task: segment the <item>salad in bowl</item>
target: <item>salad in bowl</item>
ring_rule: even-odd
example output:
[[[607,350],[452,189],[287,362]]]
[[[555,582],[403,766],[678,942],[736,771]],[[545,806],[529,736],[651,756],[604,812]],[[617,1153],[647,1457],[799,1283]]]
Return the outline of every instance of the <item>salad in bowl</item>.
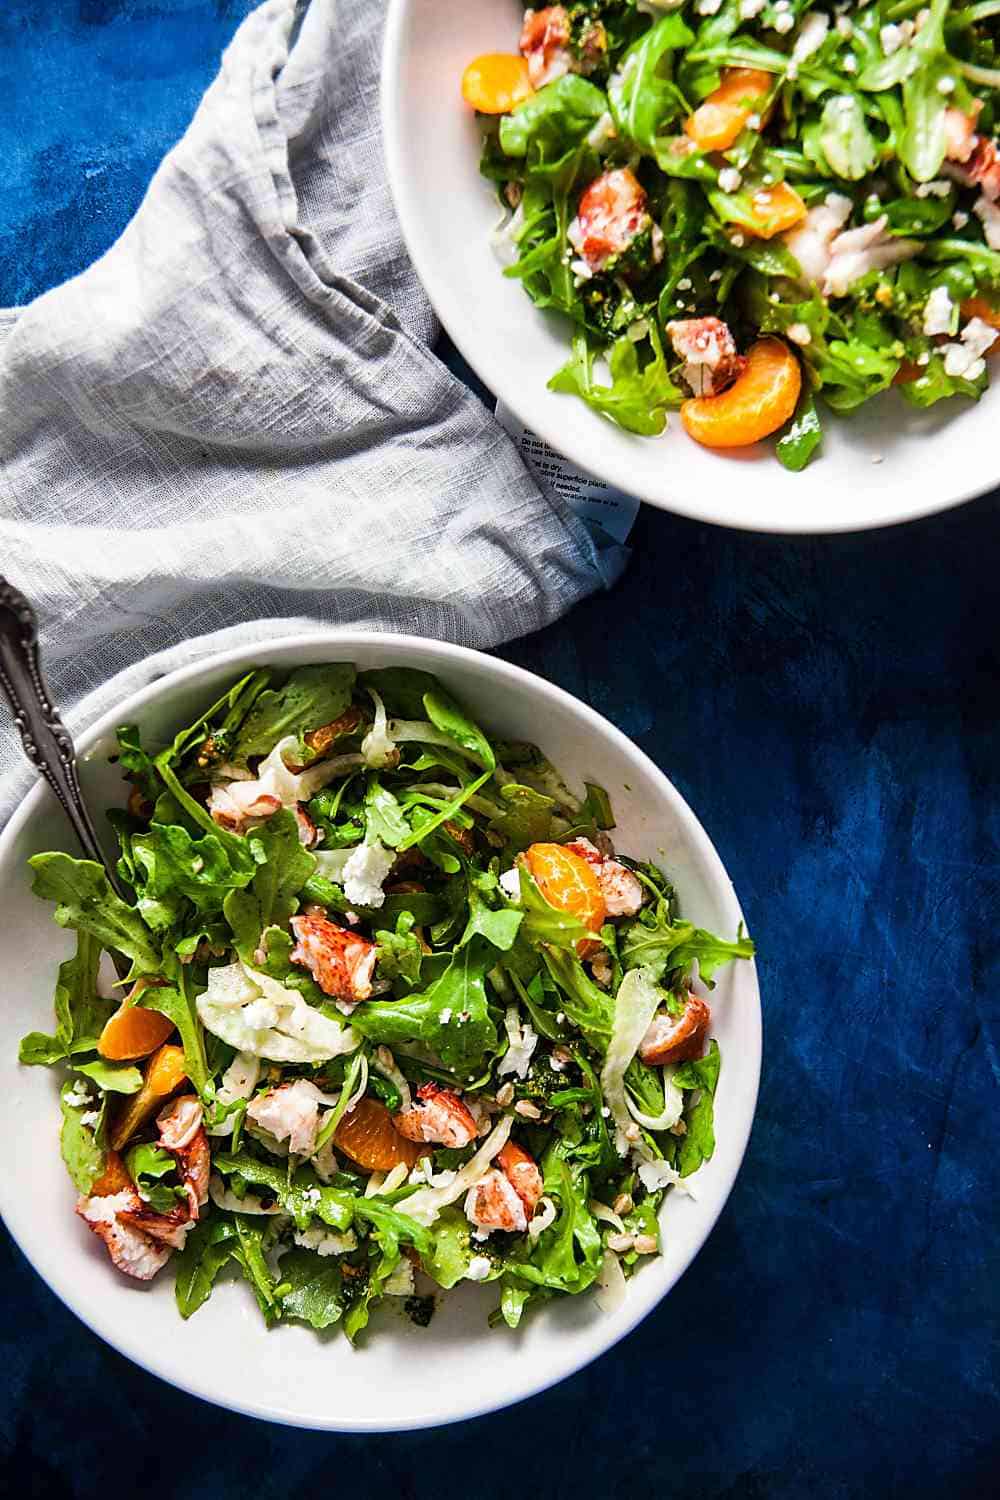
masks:
[[[76,1189],[81,1234],[92,1231],[124,1278],[148,1282],[170,1266],[182,1318],[198,1312],[222,1274],[246,1279],[268,1326],[292,1320],[358,1338],[378,1303],[392,1299],[425,1326],[442,1294],[467,1281],[496,1283],[495,1321],[516,1327],[529,1305],[591,1291],[604,1308],[621,1301],[629,1278],[660,1251],[659,1208],[714,1154],[713,1103],[720,1066],[709,995],[719,966],[754,954],[743,931],[721,938],[684,920],[665,872],[613,848],[611,801],[597,784],[574,793],[537,746],[491,738],[431,672],[396,665],[363,672],[342,662],[244,672],[206,713],[162,745],[146,744],[134,724],[118,729],[117,763],[127,783],[122,807],[109,813],[120,848],[117,891],[99,865],[58,852],[33,855],[34,890],[77,941],[55,980],[55,1030],[22,1039],[21,1062],[61,1068],[61,1152]]]
[[[495,239],[506,268],[536,305],[569,317],[571,355],[549,382],[630,432],[658,435],[675,408],[689,437],[712,450],[739,449],[773,435],[782,465],[800,471],[821,448],[823,409],[849,414],[891,386],[911,405],[924,409],[952,396],[977,400],[990,380],[987,360],[1000,331],[1000,7],[995,0],[889,0],[824,7],[805,0],[591,0],[528,10],[510,53],[488,53],[468,63],[462,93],[484,124],[481,171],[496,187],[504,217]]]

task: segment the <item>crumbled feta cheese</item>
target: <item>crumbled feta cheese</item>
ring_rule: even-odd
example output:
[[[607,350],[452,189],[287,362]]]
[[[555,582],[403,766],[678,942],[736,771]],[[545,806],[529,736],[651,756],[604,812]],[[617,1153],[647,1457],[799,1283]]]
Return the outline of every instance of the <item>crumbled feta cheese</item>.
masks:
[[[814,53],[822,44],[830,27],[830,19],[827,14],[818,11],[808,13],[802,24],[792,52],[792,63],[801,63]]]
[[[780,34],[786,34],[793,29],[795,23],[794,18],[790,13],[783,11],[776,15],[772,28]]]
[[[943,346],[945,373],[951,377],[974,381],[980,378],[985,369],[985,361],[982,357],[997,339],[998,331],[979,318],[972,318],[960,332],[961,343],[950,343]]]
[[[63,1096],[63,1102],[73,1108],[83,1108],[92,1104],[92,1096],[88,1084],[79,1078],[73,1081],[72,1087]]]
[[[929,336],[951,333],[954,308],[947,286],[937,286],[930,292],[925,307],[923,321],[923,332]]]
[[[836,21],[836,29],[839,35],[845,39],[849,39],[853,36],[854,28],[853,21],[846,15],[839,15]]]
[[[973,211],[982,223],[986,241],[990,248],[1000,251],[1000,205],[990,200],[982,193],[973,206]]]
[[[407,1297],[412,1295],[415,1289],[414,1276],[414,1269],[411,1261],[405,1255],[386,1279],[383,1285],[382,1290],[385,1295]]]
[[[492,1262],[487,1256],[474,1256],[470,1261],[466,1273],[466,1279],[474,1281],[483,1281],[489,1276],[492,1269]]]
[[[919,366],[924,367],[929,364],[930,356],[929,351],[923,351],[917,358],[915,363]]]
[[[937,91],[941,94],[945,96],[949,95],[954,92],[956,85],[955,79],[949,76],[944,76],[937,82]]]
[[[97,1124],[100,1119],[100,1110],[89,1110],[80,1115],[80,1124],[84,1126],[91,1127]]]
[[[500,875],[499,882],[501,889],[512,899],[518,899],[520,892],[520,873],[517,867],[513,867]]]
[[[721,280],[723,272],[717,268],[710,273],[708,279],[710,283],[715,283]]]
[[[891,23],[883,26],[879,34],[883,54],[887,57],[893,54],[903,45],[905,38],[903,30],[899,25]]]
[[[849,74],[853,74],[857,72],[858,65],[857,58],[852,54],[850,54],[843,59],[842,65],[843,71]]]
[[[874,465],[880,465],[884,460],[884,456],[880,454],[876,454],[871,456],[871,463]]]
[[[745,238],[742,233],[736,232],[731,237],[731,244],[737,248],[741,248],[745,243]]]
[[[295,1244],[315,1252],[321,1257],[345,1254],[357,1248],[357,1240],[354,1232],[350,1230],[343,1234],[338,1234],[323,1228],[315,1228],[302,1231],[296,1231],[293,1236]]]
[[[726,193],[736,193],[742,184],[742,174],[734,167],[726,167],[719,172],[718,183],[721,190]]]
[[[614,138],[617,133],[611,114],[606,111],[598,120],[587,136],[587,143],[594,151],[600,151],[602,147]]]
[[[938,179],[920,184],[916,190],[916,196],[922,198],[931,197],[946,198],[951,190],[951,185],[947,180]]]
[[[344,868],[344,891],[348,900],[358,906],[381,907],[385,899],[382,886],[396,860],[395,851],[387,849],[378,839],[371,843],[362,845],[354,851]]]
[[[750,20],[757,16],[764,8],[766,0],[741,0],[739,8],[739,15],[742,20]]]
[[[790,324],[786,331],[788,338],[793,342],[802,347],[809,345],[811,342],[811,332],[807,325],[800,322]]]
[[[954,213],[951,221],[953,226],[956,230],[960,230],[968,224],[969,220],[969,215],[966,211],[959,210]]]

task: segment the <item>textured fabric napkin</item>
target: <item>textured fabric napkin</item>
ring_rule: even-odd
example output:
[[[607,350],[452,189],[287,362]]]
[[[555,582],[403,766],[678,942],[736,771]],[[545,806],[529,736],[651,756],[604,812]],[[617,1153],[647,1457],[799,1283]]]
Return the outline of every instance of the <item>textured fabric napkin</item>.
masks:
[[[161,165],[133,222],[107,254],[84,274],[0,319],[0,568],[39,608],[49,687],[76,729],[162,672],[214,650],[323,622],[408,631],[482,647],[537,629],[619,574],[623,549],[601,550],[563,500],[541,494],[508,438],[475,397],[427,350],[434,319],[403,248],[385,177],[377,116],[382,5],[269,0],[242,23],[187,133]],[[0,823],[26,786],[7,710],[0,709]]]

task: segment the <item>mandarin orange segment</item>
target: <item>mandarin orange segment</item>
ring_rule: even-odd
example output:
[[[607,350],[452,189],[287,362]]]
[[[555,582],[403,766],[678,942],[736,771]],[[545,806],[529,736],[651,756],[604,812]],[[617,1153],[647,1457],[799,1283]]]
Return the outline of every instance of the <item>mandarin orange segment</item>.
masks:
[[[117,1151],[111,1150],[106,1155],[102,1173],[93,1183],[90,1190],[92,1196],[111,1196],[134,1185],[127,1171],[122,1158]]]
[[[174,1022],[158,1012],[125,1003],[105,1024],[98,1042],[98,1051],[103,1058],[116,1061],[139,1059],[148,1056],[166,1041],[174,1029]]]
[[[975,317],[979,318],[993,328],[1000,329],[1000,303],[993,305],[983,297],[977,296],[962,302],[960,310],[963,318],[968,319]],[[995,352],[1000,352],[1000,339],[994,347]]]
[[[681,408],[682,423],[689,435],[702,445],[713,448],[742,447],[756,442],[774,432],[792,416],[800,393],[802,376],[798,361],[785,344],[774,338],[762,338],[751,347],[745,370],[735,383],[718,396],[696,398],[685,402]]]
[[[726,71],[718,88],[712,92],[686,122],[685,132],[703,151],[719,151],[728,149],[735,141],[749,120],[760,108],[772,87],[773,75],[757,69],[737,68]]]
[[[187,1077],[183,1047],[165,1043],[153,1055],[147,1064],[143,1084],[139,1091],[125,1099],[111,1133],[111,1147],[119,1151],[128,1141],[158,1110],[161,1105],[177,1090]]]
[[[529,847],[525,855],[527,866],[543,897],[549,904],[578,918],[588,931],[598,933],[606,918],[606,904],[595,871],[586,859],[561,845],[550,843],[538,843]],[[585,939],[578,944],[579,956],[589,956],[600,945]]]
[[[391,1113],[382,1103],[366,1096],[344,1115],[334,1134],[334,1145],[359,1165],[371,1171],[388,1172],[401,1163],[412,1169],[422,1153],[418,1146],[401,1136],[394,1126]]]
[[[483,54],[468,65],[462,77],[462,96],[467,103],[480,113],[498,115],[510,112],[515,106],[533,93],[526,60],[520,54]]]
[[[806,204],[796,191],[786,183],[782,182],[769,187],[763,187],[753,193],[750,200],[754,223],[751,233],[758,237],[768,239],[793,227],[805,218],[807,211]]]

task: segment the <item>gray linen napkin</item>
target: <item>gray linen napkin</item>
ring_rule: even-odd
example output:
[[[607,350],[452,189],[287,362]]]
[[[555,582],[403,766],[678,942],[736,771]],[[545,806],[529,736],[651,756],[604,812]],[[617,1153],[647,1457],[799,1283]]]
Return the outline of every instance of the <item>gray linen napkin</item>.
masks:
[[[83,275],[0,318],[0,566],[40,610],[49,686],[76,728],[163,672],[211,651],[321,622],[407,631],[483,648],[540,627],[619,574],[624,549],[601,550],[563,500],[541,494],[508,438],[474,396],[427,350],[435,322],[403,249],[385,178],[378,119],[380,4],[269,0],[243,22],[185,137],[161,165],[133,222],[109,252]],[[0,713],[0,824],[26,785],[6,709]]]

